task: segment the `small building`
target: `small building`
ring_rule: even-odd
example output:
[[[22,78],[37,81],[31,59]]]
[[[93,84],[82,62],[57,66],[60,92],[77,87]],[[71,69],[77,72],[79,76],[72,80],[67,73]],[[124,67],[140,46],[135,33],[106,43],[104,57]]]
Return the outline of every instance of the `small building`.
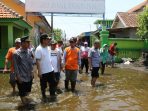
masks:
[[[32,14],[33,15],[28,15],[25,11],[25,4],[19,0],[0,0],[0,68],[3,68],[4,64],[5,56],[7,52],[8,48],[12,47],[16,38],[21,37],[24,35],[29,35],[32,40],[32,44],[36,46],[39,44],[39,37],[41,33],[50,33],[51,29],[51,28],[45,17],[38,13],[36,15]]]
[[[32,26],[26,22],[23,18],[23,16],[22,16],[13,10],[2,3],[0,1],[0,49],[6,49],[13,46],[14,41],[17,37],[21,37],[23,35],[28,35],[30,30],[32,29]]]
[[[129,11],[125,12],[117,12],[116,16],[113,22],[111,29],[109,30],[113,37],[114,38],[137,38],[136,32],[137,32],[138,25],[137,21],[138,23],[138,14],[143,11],[143,8],[147,6],[148,6],[148,1],[146,0],[145,1],[138,5],[130,9]]]
[[[81,33],[78,37],[79,43],[79,45],[83,45],[84,42],[88,42],[88,46],[91,46],[91,40],[92,32],[85,32]]]
[[[113,21],[114,20],[97,20],[93,23],[96,25],[97,30],[101,29],[100,30],[102,29],[102,25],[105,25],[106,27],[106,29],[110,29],[112,25]]]
[[[25,3],[21,2],[23,1],[17,0],[1,0],[1,4],[2,2],[3,4],[11,9],[20,15],[24,17],[22,18],[26,21],[27,21],[28,24],[32,26],[32,28],[29,33],[29,34],[31,38],[29,39],[33,39],[31,40],[35,42],[33,43],[36,47],[37,46],[39,42],[38,40],[41,33],[50,33],[51,29],[51,28],[48,22],[44,16],[43,16],[39,13],[33,14],[35,13],[29,14],[28,15],[25,11]]]
[[[106,28],[107,30],[111,29],[111,28],[113,21],[114,20],[97,20],[93,23],[97,25],[96,26],[97,30],[92,33],[97,36],[98,36],[99,39],[100,37],[100,31],[101,31],[103,27],[102,28],[103,25],[107,27]],[[111,34],[110,35],[111,37]]]
[[[138,25],[137,22],[138,13],[134,12],[133,13],[123,12],[119,12],[117,13],[112,25],[111,29],[109,30],[113,37],[116,38],[137,38],[137,37],[136,33]]]

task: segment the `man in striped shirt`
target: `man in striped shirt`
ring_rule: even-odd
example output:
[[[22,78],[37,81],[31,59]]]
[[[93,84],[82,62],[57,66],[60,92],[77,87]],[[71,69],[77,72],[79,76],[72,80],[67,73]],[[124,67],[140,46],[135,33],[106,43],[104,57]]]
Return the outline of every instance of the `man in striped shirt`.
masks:
[[[16,51],[13,56],[14,62],[14,71],[16,75],[18,89],[19,91],[19,95],[23,104],[28,104],[28,99],[26,97],[29,93],[30,91],[31,93],[32,82],[33,76],[32,72],[33,68],[33,57],[31,51],[27,48],[29,48],[30,44],[29,36],[26,36],[21,38],[21,47],[17,50]]]

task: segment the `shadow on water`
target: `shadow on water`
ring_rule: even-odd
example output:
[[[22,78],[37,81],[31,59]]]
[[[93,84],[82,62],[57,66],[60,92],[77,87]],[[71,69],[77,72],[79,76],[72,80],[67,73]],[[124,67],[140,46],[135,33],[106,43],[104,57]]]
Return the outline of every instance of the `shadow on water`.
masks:
[[[105,84],[103,83],[96,83],[96,87],[98,88],[101,87],[105,87]]]
[[[19,111],[36,111],[36,104],[30,104],[22,105],[24,104],[19,104],[18,107],[15,108]]]
[[[7,97],[18,97],[19,96],[19,92],[17,90],[14,94],[13,92],[9,94],[7,94]]]

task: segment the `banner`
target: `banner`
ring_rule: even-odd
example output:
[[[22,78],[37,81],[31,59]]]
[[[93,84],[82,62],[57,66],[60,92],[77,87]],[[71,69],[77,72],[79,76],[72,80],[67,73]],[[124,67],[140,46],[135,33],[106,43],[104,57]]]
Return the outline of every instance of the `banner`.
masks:
[[[100,14],[105,13],[105,0],[26,0],[25,2],[25,6],[26,12],[34,12],[49,13],[53,13],[70,14]]]

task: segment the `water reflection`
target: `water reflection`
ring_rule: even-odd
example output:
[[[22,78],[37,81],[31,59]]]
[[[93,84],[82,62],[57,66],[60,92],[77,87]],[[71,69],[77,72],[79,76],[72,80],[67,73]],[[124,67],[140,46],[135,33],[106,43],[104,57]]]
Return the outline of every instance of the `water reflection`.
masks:
[[[62,75],[61,86],[64,93],[63,93],[57,96],[57,101],[44,103],[41,100],[40,89],[39,80],[34,81],[32,93],[30,94],[29,98],[32,98],[35,103],[26,105],[25,106],[20,103],[20,99],[19,96],[15,95],[16,96],[10,95],[11,90],[10,86],[8,82],[8,75],[0,75],[0,82],[1,80],[0,89],[0,110],[4,111],[6,110],[10,110],[29,111],[27,110],[36,111],[50,111],[48,110],[55,111],[108,111],[148,111],[148,105],[147,107],[148,99],[148,74],[132,70],[115,68],[115,69],[108,68],[106,73],[105,75],[101,75],[97,82],[96,88],[92,88],[90,84],[90,79],[91,81],[90,75],[80,74],[78,78],[77,85],[77,92],[75,93],[68,92],[64,92],[63,85],[64,76]]]
[[[36,111],[36,104],[26,104],[28,105],[19,104],[18,107],[15,108],[19,111],[31,111],[29,110],[33,111]]]

